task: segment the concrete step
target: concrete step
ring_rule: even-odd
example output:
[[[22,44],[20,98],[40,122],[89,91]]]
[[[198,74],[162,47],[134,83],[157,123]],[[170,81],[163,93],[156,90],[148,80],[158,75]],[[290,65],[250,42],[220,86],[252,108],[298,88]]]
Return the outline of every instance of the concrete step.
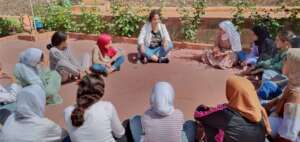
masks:
[[[98,5],[102,6],[106,5],[110,3],[109,0],[82,0],[82,4],[83,3],[87,5],[97,5],[100,6]]]

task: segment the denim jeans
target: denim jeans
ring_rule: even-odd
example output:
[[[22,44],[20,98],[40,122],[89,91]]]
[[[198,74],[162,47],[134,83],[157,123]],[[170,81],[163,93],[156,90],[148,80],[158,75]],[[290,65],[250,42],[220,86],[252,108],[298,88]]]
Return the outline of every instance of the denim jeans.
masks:
[[[129,119],[129,125],[130,129],[133,139],[134,142],[140,142],[142,135],[144,135],[144,132],[142,126],[141,120],[141,116],[138,116],[138,115]],[[182,142],[194,142],[196,141],[196,137],[197,125],[195,121],[189,120],[190,121],[186,121],[183,126],[182,137]]]
[[[144,44],[145,49],[145,53],[142,53],[140,49],[140,47],[138,44],[138,58],[140,59],[142,55],[143,55],[149,59],[151,59],[152,56],[155,55],[159,57],[166,57],[168,54],[174,47],[172,42],[168,42],[168,46],[167,49],[163,48],[164,47],[159,47],[152,49],[148,47],[147,48]]]
[[[92,67],[91,67],[94,72],[102,74],[103,73],[108,73],[108,71],[107,67],[101,64],[93,64]],[[121,56],[117,58],[112,64],[112,68],[116,70],[119,70],[121,66],[125,61],[125,57],[123,56]]]

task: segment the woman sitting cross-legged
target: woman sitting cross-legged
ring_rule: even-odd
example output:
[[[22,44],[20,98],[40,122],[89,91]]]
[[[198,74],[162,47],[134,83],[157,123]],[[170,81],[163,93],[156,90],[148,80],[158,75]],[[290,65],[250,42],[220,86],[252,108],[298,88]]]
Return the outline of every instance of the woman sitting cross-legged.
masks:
[[[24,51],[21,54],[19,59],[19,63],[16,64],[14,70],[14,75],[16,79],[16,83],[24,87],[35,84],[38,85],[45,90],[46,94],[47,101],[47,104],[58,104],[62,103],[62,99],[58,94],[59,90],[61,86],[61,78],[58,72],[49,70],[49,69],[44,63],[44,56],[43,51],[37,48],[29,48]]]
[[[226,85],[226,96],[229,104],[220,105],[214,108],[210,108],[203,105],[198,107],[195,113],[195,118],[204,128],[207,142],[265,142],[266,134],[271,134],[271,130],[267,115],[265,111],[261,106],[257,96],[256,91],[254,87],[250,81],[245,78],[236,76],[232,76],[227,80]]]
[[[60,74],[62,79],[62,83],[65,83],[73,81],[80,79],[83,75],[88,70],[90,66],[90,61],[91,59],[89,54],[84,54],[81,59],[80,62],[77,61],[72,53],[70,48],[67,44],[68,36],[65,32],[59,31],[54,33],[51,39],[51,43],[46,46],[50,50],[49,54],[50,64],[50,68],[51,70],[55,70]]]
[[[133,136],[134,142],[142,142],[140,141],[147,142],[196,142],[196,123],[192,121],[188,121],[184,124],[184,116],[182,112],[178,109],[174,108],[174,101],[175,93],[173,87],[169,83],[165,82],[157,82],[152,90],[152,94],[150,98],[150,102],[151,108],[146,111],[142,117],[136,116],[130,119],[130,126],[131,132]]]
[[[91,68],[91,69],[94,73],[98,73],[106,75],[105,76],[115,71],[121,70],[120,69],[122,64],[124,63],[125,59],[123,50],[121,49],[116,48],[112,47],[112,39],[110,35],[106,34],[102,34],[98,37],[97,46],[99,47],[95,47],[93,50],[93,54],[92,58],[93,64]]]
[[[300,140],[300,83],[300,49],[289,49],[287,53],[287,59],[284,64],[285,68],[283,73],[286,74],[288,78],[288,84],[284,91],[283,95],[274,99],[267,104],[266,108],[270,113],[270,117],[269,117],[272,128],[272,135],[276,142],[299,142]]]
[[[269,80],[278,75],[281,74],[283,66],[283,63],[286,57],[286,53],[289,48],[293,48],[292,46],[292,42],[294,38],[291,37],[292,32],[288,31],[283,31],[279,33],[276,38],[277,52],[273,57],[267,60],[263,60],[259,61],[258,62],[255,66],[249,69],[245,74],[249,74],[253,75],[261,73],[263,73],[262,81],[263,80]]]
[[[147,63],[148,61],[160,63],[169,63],[169,60],[167,56],[169,52],[173,47],[173,44],[170,38],[169,34],[165,25],[161,23],[160,18],[160,11],[158,10],[152,10],[150,13],[148,21],[142,28],[138,38],[138,57],[143,63]]]
[[[262,61],[267,60],[271,58],[275,55],[276,51],[276,46],[275,42],[271,39],[270,35],[266,28],[262,26],[254,26],[251,33],[253,38],[253,42],[251,47],[251,51],[242,62],[242,66],[246,67],[245,68],[244,70],[248,69],[247,68],[247,66],[255,66],[256,63]]]
[[[95,74],[91,74],[83,77],[79,83],[79,87],[77,93],[76,104],[68,107],[65,110],[65,120],[67,128],[70,138],[72,142],[112,142],[116,141],[114,137],[121,138],[125,134],[125,130],[121,123],[116,110],[114,106],[111,102],[103,101],[101,100],[104,94],[104,89],[105,85],[104,81],[100,76]]]
[[[232,68],[238,61],[239,60],[238,55],[242,50],[241,42],[240,39],[240,35],[236,28],[231,21],[224,21],[219,24],[219,33],[216,38],[215,45],[215,47],[211,50],[206,51],[201,57],[202,58],[202,62],[221,69],[225,69]]]
[[[45,117],[44,116],[46,101],[46,96],[44,90],[38,85],[34,84],[34,85],[27,86],[20,91],[17,96],[16,109],[6,120],[0,132],[0,142],[58,142],[63,140],[66,136],[66,132],[59,126],[50,120]]]

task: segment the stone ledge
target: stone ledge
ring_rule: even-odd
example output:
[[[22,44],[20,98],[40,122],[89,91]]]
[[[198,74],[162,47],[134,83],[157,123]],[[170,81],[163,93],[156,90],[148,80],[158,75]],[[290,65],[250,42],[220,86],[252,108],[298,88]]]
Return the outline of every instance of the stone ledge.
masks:
[[[53,33],[54,32],[44,32],[46,33],[42,33],[36,34],[37,35],[24,33],[8,36],[0,38],[0,43],[2,40],[11,39],[16,39],[30,41],[36,41],[42,39],[46,39],[50,38]],[[212,48],[213,46],[212,44],[200,43],[185,42],[173,41],[174,47],[178,49],[186,49],[184,48],[193,49],[203,49]],[[96,41],[98,36],[99,35],[93,34],[74,33],[71,32],[67,34],[70,36],[68,37],[73,38],[79,40],[91,40]],[[118,43],[122,43],[137,44],[137,38],[133,38],[118,36],[113,36],[113,42]]]

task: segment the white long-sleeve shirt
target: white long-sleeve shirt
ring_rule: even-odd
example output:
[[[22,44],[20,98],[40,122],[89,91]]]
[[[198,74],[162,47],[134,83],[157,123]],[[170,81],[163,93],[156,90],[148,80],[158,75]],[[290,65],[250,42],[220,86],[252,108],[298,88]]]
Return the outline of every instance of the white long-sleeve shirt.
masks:
[[[12,114],[6,121],[4,126],[0,129],[0,142],[60,142],[66,135],[65,131],[60,127],[56,124],[50,120],[46,118],[39,118],[35,117],[28,119],[20,120],[16,120],[14,114]]]
[[[149,22],[145,24],[142,28],[139,35],[138,40],[138,44],[141,45],[145,45],[147,47],[151,46],[150,45],[151,40],[152,36],[151,32],[152,30],[151,22],[150,24]],[[162,38],[163,39],[169,42],[171,42],[171,40],[167,29],[165,25],[160,23],[158,25],[158,29],[161,34]]]
[[[125,130],[121,123],[116,110],[114,106],[110,102],[100,101],[89,107],[89,108],[85,110],[84,119],[85,120],[82,126],[78,127],[75,127],[72,125],[71,116],[72,113],[75,108],[74,106],[70,106],[65,109],[65,120],[67,127],[68,132],[70,136],[72,142],[115,142],[114,138],[112,137],[114,136],[118,138],[122,137],[125,133]]]

